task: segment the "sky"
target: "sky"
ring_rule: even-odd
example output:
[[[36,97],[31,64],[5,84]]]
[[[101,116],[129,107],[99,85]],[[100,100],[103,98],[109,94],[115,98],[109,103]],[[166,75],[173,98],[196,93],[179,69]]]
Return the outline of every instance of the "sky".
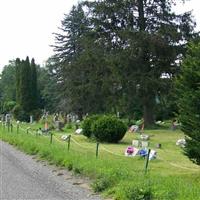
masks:
[[[12,60],[18,57],[21,59],[25,59],[27,55],[30,58],[34,57],[37,64],[42,65],[53,53],[53,48],[49,46],[54,44],[54,39],[53,32],[58,32],[58,27],[60,27],[61,21],[63,19],[64,15],[68,13],[72,7],[72,5],[76,4],[79,0],[0,0],[0,72],[6,64],[8,64],[9,60]],[[197,30],[200,30],[200,0],[193,0],[187,1],[184,7],[182,4],[177,6],[177,11],[180,12],[191,10],[193,10],[193,14],[195,19],[197,23]]]

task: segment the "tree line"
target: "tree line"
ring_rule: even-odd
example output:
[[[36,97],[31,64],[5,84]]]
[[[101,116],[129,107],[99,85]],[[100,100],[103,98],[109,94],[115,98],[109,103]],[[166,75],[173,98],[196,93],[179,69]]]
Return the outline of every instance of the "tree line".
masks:
[[[21,106],[21,109],[29,113],[38,108],[44,108],[51,112],[62,111],[65,113],[75,113],[81,118],[86,114],[108,113],[113,114],[119,113],[121,117],[132,119],[144,118],[146,126],[151,125],[157,120],[162,120],[168,118],[172,118],[177,108],[175,101],[173,81],[177,74],[179,73],[182,60],[185,54],[188,41],[192,40],[199,35],[194,31],[195,25],[190,12],[180,14],[176,14],[171,10],[175,3],[172,0],[164,1],[139,0],[135,1],[126,0],[122,1],[102,0],[104,1],[83,1],[72,7],[71,11],[65,15],[58,33],[55,33],[54,55],[47,60],[45,67],[35,66],[34,61],[29,62],[29,58],[21,61],[17,59],[4,68],[1,77],[2,104],[1,108],[5,107],[7,101],[11,106],[15,103]],[[33,65],[36,72],[31,75],[33,69]],[[9,73],[17,70],[15,78],[14,73]],[[38,74],[38,81],[36,75],[33,74]],[[20,64],[20,70],[17,69]],[[19,72],[21,78],[19,81]]]
[[[23,116],[22,120],[27,120],[30,114],[38,114],[42,108],[52,112],[74,113],[78,115],[80,119],[86,114],[114,114],[118,113],[120,117],[131,119],[144,118],[145,126],[150,126],[157,120],[162,120],[174,117],[174,113],[180,113],[179,119],[183,124],[183,130],[188,136],[187,140],[188,147],[186,152],[194,162],[199,163],[199,151],[197,147],[199,143],[199,84],[200,80],[199,73],[199,34],[194,31],[195,23],[190,12],[177,14],[172,10],[176,2],[172,0],[139,0],[135,1],[127,0],[98,0],[94,1],[83,1],[72,7],[69,13],[65,14],[58,32],[54,34],[56,43],[52,45],[55,54],[48,59],[44,67],[36,65],[33,58],[30,63],[28,56],[25,60],[16,59],[10,62],[2,71],[0,82],[0,91],[1,113],[5,113],[13,110],[16,115]]]

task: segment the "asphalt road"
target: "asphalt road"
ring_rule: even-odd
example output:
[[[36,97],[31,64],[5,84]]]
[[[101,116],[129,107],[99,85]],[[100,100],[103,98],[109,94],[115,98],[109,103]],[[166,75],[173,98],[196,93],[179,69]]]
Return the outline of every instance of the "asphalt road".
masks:
[[[45,162],[38,162],[32,157],[21,152],[17,150],[9,144],[0,141],[0,199],[3,200],[68,200],[100,200],[100,197],[91,193],[93,192],[89,190],[83,179],[78,178],[74,178],[70,173],[62,169],[58,169],[54,167],[50,166],[46,166]]]

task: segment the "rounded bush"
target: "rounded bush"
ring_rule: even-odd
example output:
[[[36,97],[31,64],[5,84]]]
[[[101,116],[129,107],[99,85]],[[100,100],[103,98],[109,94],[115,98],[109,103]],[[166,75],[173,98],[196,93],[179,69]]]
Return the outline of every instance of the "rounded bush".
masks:
[[[115,117],[105,116],[103,116],[98,119],[92,124],[91,130],[95,137],[97,141],[106,142],[111,142],[116,143],[121,140],[124,136],[127,130],[126,125],[121,121]]]
[[[89,117],[88,117],[84,120],[82,124],[83,134],[84,135],[89,138],[93,135],[92,132],[91,127],[94,122],[98,119],[99,119],[100,115],[93,115]]]

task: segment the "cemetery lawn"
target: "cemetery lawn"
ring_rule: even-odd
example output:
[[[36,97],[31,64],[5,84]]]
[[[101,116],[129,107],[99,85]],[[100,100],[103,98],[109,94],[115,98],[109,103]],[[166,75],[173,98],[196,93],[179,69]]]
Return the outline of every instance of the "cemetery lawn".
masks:
[[[74,135],[74,129],[64,129],[65,132],[53,131],[53,143],[50,145],[50,136],[36,136],[35,133],[37,128],[41,127],[41,124],[25,124],[21,124],[18,135],[14,125],[12,133],[2,127],[0,129],[0,139],[10,143],[29,154],[38,156],[38,158],[48,160],[50,164],[61,166],[73,171],[76,175],[89,177],[93,182],[92,187],[95,192],[101,192],[103,196],[112,197],[115,199],[128,200],[133,199],[137,200],[141,199],[172,200],[200,200],[200,167],[194,164],[183,154],[183,150],[179,147],[175,145],[177,139],[184,138],[183,134],[180,130],[172,131],[165,127],[153,130],[145,130],[145,134],[150,135],[150,148],[157,150],[157,159],[149,162],[148,173],[144,174],[145,160],[139,157],[125,157],[124,152],[127,147],[131,145],[132,140],[138,138],[140,134],[127,132],[123,140],[118,144],[100,144],[99,149],[98,158],[96,158],[96,143],[88,139],[82,135]],[[63,134],[71,134],[71,139],[70,148],[68,152],[68,142],[64,141],[60,139]],[[155,145],[161,142],[162,148],[158,150]],[[27,127],[30,127],[27,135]]]

